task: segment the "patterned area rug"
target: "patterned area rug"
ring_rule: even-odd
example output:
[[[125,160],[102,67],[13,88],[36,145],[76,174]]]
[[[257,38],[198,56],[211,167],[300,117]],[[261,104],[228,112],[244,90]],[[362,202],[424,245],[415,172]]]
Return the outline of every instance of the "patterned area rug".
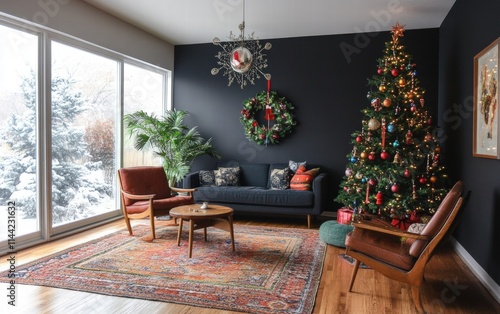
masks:
[[[153,242],[146,242],[140,239],[150,232],[148,226],[140,225],[133,228],[135,236],[131,237],[126,230],[74,247],[16,268],[17,276],[16,283],[23,284],[47,286],[109,295],[160,301],[251,313],[312,313],[323,266],[326,245],[319,239],[318,230],[273,228],[235,225],[235,239],[236,251],[232,251],[228,232],[208,227],[208,242],[204,241],[202,230],[195,230],[192,259],[187,257],[187,229],[184,229],[181,247],[176,244],[177,228],[173,227],[157,228],[157,239]],[[8,282],[7,272],[2,272],[0,282]]]

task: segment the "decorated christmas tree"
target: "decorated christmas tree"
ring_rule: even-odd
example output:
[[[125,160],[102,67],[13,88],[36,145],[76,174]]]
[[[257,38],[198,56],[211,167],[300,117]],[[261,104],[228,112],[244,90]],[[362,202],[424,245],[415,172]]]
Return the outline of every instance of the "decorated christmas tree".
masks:
[[[372,214],[391,220],[393,224],[403,229],[408,227],[411,222],[417,222],[423,217],[427,218],[434,213],[448,190],[449,186],[445,169],[441,161],[441,149],[435,135],[436,131],[425,101],[425,92],[419,85],[416,65],[402,43],[405,28],[397,23],[391,30],[392,40],[386,42],[383,58],[378,59],[376,73],[368,81],[369,91],[367,97],[371,105],[361,111],[365,116],[361,123],[361,130],[354,132],[350,138],[354,148],[347,156],[348,162],[336,201],[354,210],[356,214]]]

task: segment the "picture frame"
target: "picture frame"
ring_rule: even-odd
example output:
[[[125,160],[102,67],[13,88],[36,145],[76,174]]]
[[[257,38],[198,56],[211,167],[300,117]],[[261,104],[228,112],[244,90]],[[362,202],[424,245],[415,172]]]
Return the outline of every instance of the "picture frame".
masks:
[[[500,159],[499,149],[500,145],[500,133],[498,117],[499,112],[500,98],[498,88],[498,81],[499,77],[498,68],[498,61],[500,42],[500,37],[499,37],[474,57],[474,75],[473,98],[473,156],[476,157],[496,159]]]

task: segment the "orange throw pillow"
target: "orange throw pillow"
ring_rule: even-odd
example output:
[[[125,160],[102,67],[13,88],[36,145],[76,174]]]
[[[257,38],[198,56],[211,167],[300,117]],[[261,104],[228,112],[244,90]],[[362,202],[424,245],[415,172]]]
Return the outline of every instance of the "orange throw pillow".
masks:
[[[315,168],[305,171],[305,167],[301,166],[296,172],[292,179],[290,183],[290,189],[297,190],[311,190],[312,186],[311,187],[312,182],[315,177],[319,172],[319,168]]]

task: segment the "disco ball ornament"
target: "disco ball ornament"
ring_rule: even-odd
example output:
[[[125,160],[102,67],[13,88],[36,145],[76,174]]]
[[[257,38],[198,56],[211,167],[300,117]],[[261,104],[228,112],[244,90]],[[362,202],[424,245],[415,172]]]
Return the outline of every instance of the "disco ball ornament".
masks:
[[[247,48],[243,47],[238,47],[231,51],[230,63],[231,67],[235,72],[240,73],[246,73],[251,67],[253,58],[251,53]]]

